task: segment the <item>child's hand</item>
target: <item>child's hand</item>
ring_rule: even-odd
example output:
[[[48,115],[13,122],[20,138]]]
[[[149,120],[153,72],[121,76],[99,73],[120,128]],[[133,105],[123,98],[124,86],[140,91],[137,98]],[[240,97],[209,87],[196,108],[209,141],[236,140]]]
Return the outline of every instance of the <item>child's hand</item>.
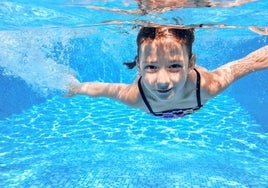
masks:
[[[69,80],[68,89],[68,93],[64,94],[63,97],[72,97],[77,94],[79,93],[80,87],[80,83],[76,77],[72,75],[69,75]]]
[[[257,33],[261,35],[268,35],[268,27],[260,28],[261,27],[252,26],[248,28],[250,29],[250,30]]]

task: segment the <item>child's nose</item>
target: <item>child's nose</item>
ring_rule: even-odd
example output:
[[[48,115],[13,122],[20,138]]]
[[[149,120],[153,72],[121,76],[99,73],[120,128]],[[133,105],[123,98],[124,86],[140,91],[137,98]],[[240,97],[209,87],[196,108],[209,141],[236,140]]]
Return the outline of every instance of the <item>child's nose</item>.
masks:
[[[169,76],[166,70],[165,69],[161,69],[163,70],[160,70],[158,75],[157,76],[157,85],[158,89],[163,89],[161,90],[168,89],[169,85]]]

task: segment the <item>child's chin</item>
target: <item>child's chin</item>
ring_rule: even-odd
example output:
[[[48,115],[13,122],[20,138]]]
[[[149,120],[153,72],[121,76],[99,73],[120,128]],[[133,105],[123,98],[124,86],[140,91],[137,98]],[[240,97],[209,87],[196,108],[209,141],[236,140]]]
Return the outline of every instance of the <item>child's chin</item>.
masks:
[[[160,93],[162,94],[158,94],[158,98],[163,101],[169,100],[175,95],[172,93],[165,93],[167,94]]]

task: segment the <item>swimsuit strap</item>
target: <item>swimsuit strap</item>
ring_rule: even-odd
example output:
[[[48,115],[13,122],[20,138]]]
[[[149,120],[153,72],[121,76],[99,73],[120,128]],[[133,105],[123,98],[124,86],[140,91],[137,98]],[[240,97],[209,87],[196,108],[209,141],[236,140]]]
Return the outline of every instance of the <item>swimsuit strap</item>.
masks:
[[[151,114],[156,115],[154,116],[158,116],[158,114],[154,113],[145,95],[141,85],[141,76],[138,81],[138,87],[142,98],[147,107]]]
[[[195,71],[197,76],[196,85],[196,94],[198,107],[201,108],[202,107],[201,98],[200,92],[201,92],[200,88],[201,82],[201,78],[200,74],[195,67],[194,70]]]

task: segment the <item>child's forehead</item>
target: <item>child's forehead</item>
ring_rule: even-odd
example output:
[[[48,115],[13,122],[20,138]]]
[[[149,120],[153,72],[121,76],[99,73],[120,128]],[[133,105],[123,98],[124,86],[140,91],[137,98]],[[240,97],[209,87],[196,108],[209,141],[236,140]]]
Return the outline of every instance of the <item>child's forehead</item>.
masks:
[[[152,40],[153,41],[146,42],[143,44],[141,46],[139,54],[139,57],[142,62],[156,62],[160,59],[165,60],[169,62],[179,61],[183,61],[189,55],[186,49],[185,45],[183,45],[179,42],[175,42],[171,40],[160,41]]]
[[[142,47],[143,46],[158,46],[162,45],[175,46],[173,47],[177,46],[177,47],[185,45],[185,41],[176,37],[172,36],[167,36],[169,37],[164,37],[156,38],[152,40],[153,39],[143,40],[145,41],[141,42],[140,46]]]
[[[158,39],[145,41],[142,43],[141,44],[140,48],[142,52],[151,52],[155,51],[156,52],[160,50],[162,50],[166,52],[177,52],[184,51],[184,43],[180,41],[182,40],[177,40],[177,39],[173,37],[169,37],[169,38]]]

